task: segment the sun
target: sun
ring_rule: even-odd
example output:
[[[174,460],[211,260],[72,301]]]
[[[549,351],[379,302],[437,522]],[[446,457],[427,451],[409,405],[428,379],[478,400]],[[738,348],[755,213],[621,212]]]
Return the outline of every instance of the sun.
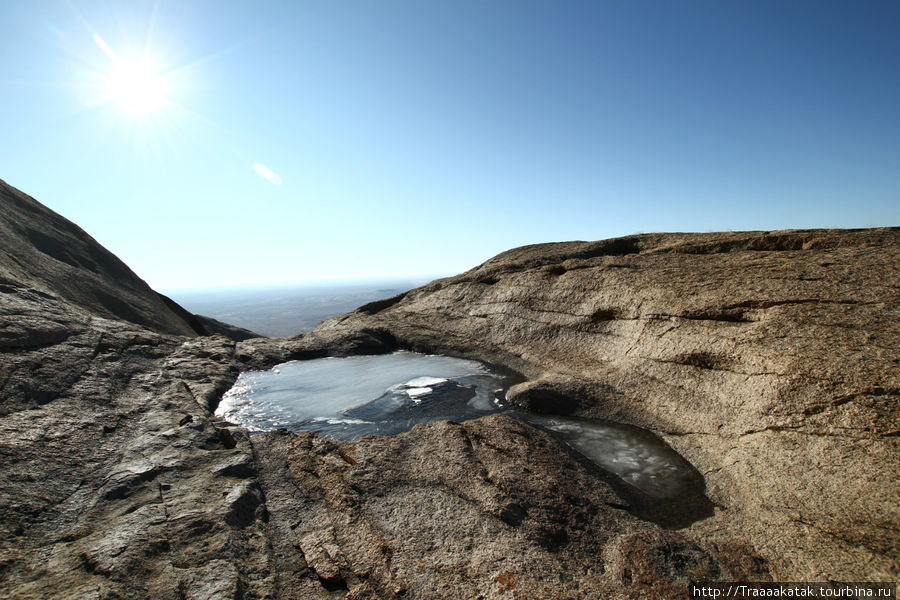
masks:
[[[144,57],[137,59],[116,59],[106,81],[107,93],[118,109],[125,113],[140,116],[155,113],[165,107],[168,102],[166,95],[168,90],[165,77],[161,74],[155,62],[148,58]]]
[[[94,42],[110,60],[110,69],[103,78],[107,99],[112,101],[120,111],[130,115],[143,116],[158,112],[170,103],[167,97],[168,89],[167,75],[161,72],[156,62],[146,55],[138,58],[126,58],[115,53],[99,34],[94,34]]]

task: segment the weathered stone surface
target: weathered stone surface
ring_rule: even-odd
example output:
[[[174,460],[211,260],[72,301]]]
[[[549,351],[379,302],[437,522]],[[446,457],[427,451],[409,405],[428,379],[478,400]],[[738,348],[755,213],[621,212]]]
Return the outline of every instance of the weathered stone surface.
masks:
[[[218,381],[229,382],[239,373],[232,362],[233,342],[217,337],[185,341],[92,318],[90,333],[103,341],[96,353],[86,356],[77,381],[45,405],[13,409],[0,420],[0,479],[0,596],[22,598],[114,597],[119,598],[179,598],[200,579],[182,574],[204,568],[210,560],[227,560],[242,581],[267,559],[262,524],[255,519],[262,496],[257,488],[238,495],[233,491],[247,479],[240,466],[253,463],[248,437],[217,421],[201,406]]]
[[[184,600],[240,600],[243,596],[242,584],[234,564],[225,560],[213,560],[202,566],[185,573],[182,577],[179,589]]]
[[[226,502],[229,493],[252,473],[252,453],[247,436],[212,418],[207,409],[239,374],[232,341],[219,337],[198,338],[182,317],[115,258],[74,225],[2,183],[0,210],[0,509],[0,597],[19,598],[180,598],[194,588],[178,582],[203,582],[195,572],[214,560],[226,560],[241,582],[253,578],[247,574],[266,562],[266,544],[255,508],[249,517],[243,509],[252,503],[252,495]],[[253,592],[255,583],[241,584],[239,593]],[[228,525],[230,513],[238,515],[238,526]]]
[[[695,580],[896,580],[899,571],[898,442],[900,234],[895,230],[659,235],[527,247],[507,252],[470,271],[361,308],[296,338],[234,340],[174,334],[164,310],[158,322],[137,321],[91,301],[117,268],[89,253],[83,237],[43,208],[14,223],[0,220],[15,250],[0,261],[0,580],[2,598],[53,598],[681,598]],[[673,532],[629,512],[629,497],[620,483],[544,431],[501,415],[464,423],[432,422],[401,435],[346,444],[282,431],[252,436],[215,418],[211,411],[242,369],[270,366],[282,360],[389,351],[398,348],[451,352],[501,363],[528,375],[509,395],[511,401],[536,411],[624,421],[656,431],[704,474],[713,515]],[[154,292],[134,287],[142,320],[155,313]],[[37,276],[28,265],[39,253],[63,265]],[[78,295],[55,279],[94,269],[78,281]],[[4,187],[4,215],[18,197]]]
[[[370,437],[348,446],[307,434],[298,437],[269,434],[253,437],[254,448],[262,463],[263,485],[272,512],[270,525],[279,530],[284,553],[297,552],[326,588],[345,588],[352,593],[365,584],[381,598],[397,598],[410,591],[414,597],[485,598],[499,593],[498,577],[509,577],[532,597],[566,597],[561,588],[606,597],[617,584],[606,577],[602,552],[607,543],[621,535],[654,527],[633,517],[622,509],[622,501],[588,464],[573,458],[571,451],[550,435],[507,417],[498,416],[465,423],[439,422],[417,426],[410,432],[392,437]],[[267,468],[269,464],[287,465],[287,471]]]

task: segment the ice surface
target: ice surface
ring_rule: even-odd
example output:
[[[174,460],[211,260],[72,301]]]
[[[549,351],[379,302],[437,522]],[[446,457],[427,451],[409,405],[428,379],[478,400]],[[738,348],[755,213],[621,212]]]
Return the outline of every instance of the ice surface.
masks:
[[[215,414],[256,431],[283,427],[296,431],[315,430],[339,439],[352,439],[372,433],[395,433],[409,429],[416,423],[439,419],[465,420],[501,410],[495,403],[496,391],[508,388],[507,376],[496,373],[480,362],[444,356],[398,352],[384,355],[318,359],[285,363],[266,371],[253,371],[242,373],[233,387],[223,397]]]
[[[695,486],[696,472],[688,462],[656,435],[641,428],[614,422],[592,421],[561,417],[530,417],[529,420],[556,432],[571,446],[606,470],[615,474],[624,481],[655,498],[667,498],[683,495],[686,486]]]

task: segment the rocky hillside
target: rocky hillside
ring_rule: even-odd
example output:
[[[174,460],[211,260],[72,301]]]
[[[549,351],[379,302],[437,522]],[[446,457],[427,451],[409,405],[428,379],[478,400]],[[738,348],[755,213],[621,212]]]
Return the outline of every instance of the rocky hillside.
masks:
[[[96,247],[84,232],[11,188],[3,187],[0,224],[5,254],[0,267],[0,596],[15,598],[465,598],[683,598],[691,580],[897,580],[900,537],[898,445],[900,230],[655,235],[512,249],[474,269],[327,321],[310,334],[284,339],[198,337],[190,321]],[[641,509],[633,489],[584,459],[550,433],[504,416],[423,425],[399,436],[366,438],[350,444],[282,431],[252,436],[210,414],[240,371],[292,359],[389,351],[398,348],[439,351],[491,360],[521,371],[529,380],[510,391],[510,400],[530,410],[622,421],[654,430],[692,463],[705,480],[704,511],[676,524]]]
[[[23,193],[0,180],[0,247],[4,253],[0,257],[0,284],[36,290],[98,316],[126,321],[165,333],[193,336],[205,332],[190,320],[182,308],[157,294],[119,259],[99,244],[80,228]]]

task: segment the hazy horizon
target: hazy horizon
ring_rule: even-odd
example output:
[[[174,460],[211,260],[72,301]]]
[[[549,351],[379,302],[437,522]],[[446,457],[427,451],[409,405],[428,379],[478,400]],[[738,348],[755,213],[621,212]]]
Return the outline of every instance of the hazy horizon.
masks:
[[[437,2],[276,1],[258,3],[160,0],[36,0],[7,3],[0,26],[0,86],[6,110],[0,112],[0,177],[79,225],[158,290],[286,284],[315,281],[401,278],[410,273],[460,273],[509,248],[541,242],[601,239],[652,231],[719,231],[894,226],[900,221],[900,4],[884,0],[861,3],[802,0],[794,2],[545,2],[522,0]]]
[[[360,286],[374,287],[383,284],[395,284],[399,282],[408,282],[414,284],[413,287],[424,285],[436,279],[452,276],[458,273],[444,273],[438,274],[413,275],[388,277],[362,277],[335,279],[330,279],[279,281],[226,285],[216,284],[193,286],[154,288],[154,290],[167,295],[171,294],[184,295],[199,294],[204,295],[217,292],[239,293],[243,291],[251,292],[281,290],[291,291],[296,290],[330,288],[346,288]]]
[[[393,296],[428,283],[432,278],[361,279],[338,282],[310,282],[285,284],[199,288],[162,291],[190,312],[213,318],[270,337],[284,337],[311,330],[319,323],[327,318],[349,312],[369,302]]]

